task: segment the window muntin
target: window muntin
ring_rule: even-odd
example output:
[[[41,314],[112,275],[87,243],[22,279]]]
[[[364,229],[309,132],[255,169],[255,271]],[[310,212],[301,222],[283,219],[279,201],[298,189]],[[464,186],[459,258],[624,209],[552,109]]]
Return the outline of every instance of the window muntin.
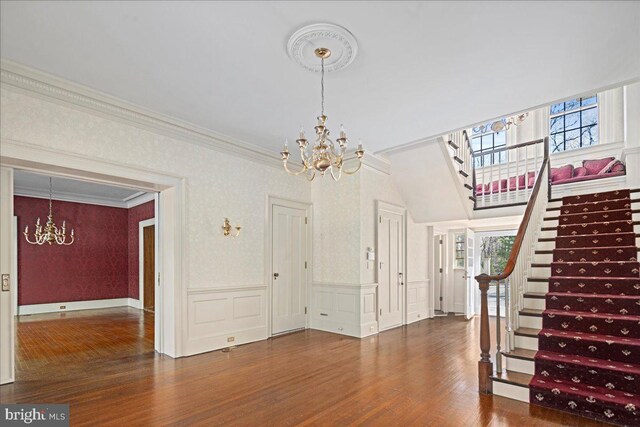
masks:
[[[555,104],[550,107],[550,148],[552,153],[581,148],[590,146],[598,143],[598,114],[597,95],[584,98],[578,98]]]
[[[455,234],[455,259],[454,268],[465,268],[465,234]]]

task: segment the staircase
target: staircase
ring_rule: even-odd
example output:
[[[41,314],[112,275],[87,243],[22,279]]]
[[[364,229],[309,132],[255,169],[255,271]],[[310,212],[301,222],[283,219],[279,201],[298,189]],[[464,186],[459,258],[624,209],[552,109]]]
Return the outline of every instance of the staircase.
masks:
[[[491,375],[494,394],[535,404],[618,425],[640,425],[640,265],[638,261],[640,242],[640,190],[619,190],[605,193],[567,197],[549,202],[531,260],[523,293],[516,298],[523,302],[513,323],[517,325],[508,349],[501,355],[506,365],[506,371]]]

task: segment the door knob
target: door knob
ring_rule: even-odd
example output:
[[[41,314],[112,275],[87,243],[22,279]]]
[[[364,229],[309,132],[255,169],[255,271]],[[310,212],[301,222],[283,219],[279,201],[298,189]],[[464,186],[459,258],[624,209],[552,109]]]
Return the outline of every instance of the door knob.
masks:
[[[279,273],[274,273],[273,275],[275,280],[276,279],[279,277]]]

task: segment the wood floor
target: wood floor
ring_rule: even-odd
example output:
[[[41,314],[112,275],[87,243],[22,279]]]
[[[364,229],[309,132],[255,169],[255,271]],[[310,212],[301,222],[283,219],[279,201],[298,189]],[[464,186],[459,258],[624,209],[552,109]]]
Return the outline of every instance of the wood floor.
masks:
[[[495,396],[480,396],[477,392],[478,320],[466,321],[460,317],[441,317],[385,332],[362,340],[310,330],[238,347],[227,353],[219,351],[176,360],[152,353],[147,337],[139,335],[149,323],[138,310],[113,310],[109,321],[109,309],[97,314],[97,318],[116,329],[108,333],[111,349],[133,346],[137,349],[115,355],[95,348],[96,339],[87,348],[88,355],[51,354],[47,348],[64,334],[54,330],[59,327],[75,333],[81,330],[91,335],[89,322],[80,327],[90,313],[50,321],[50,325],[32,329],[34,337],[20,331],[19,357],[38,358],[29,351],[46,353],[47,363],[21,362],[16,383],[0,387],[0,402],[5,403],[71,403],[71,425],[85,426],[110,425],[133,426],[141,425],[272,426],[308,425],[443,426],[595,426],[600,424],[566,414]],[[123,345],[115,343],[122,334]],[[29,322],[19,322],[19,330]],[[138,322],[129,320],[137,314]],[[60,326],[69,321],[71,326]]]

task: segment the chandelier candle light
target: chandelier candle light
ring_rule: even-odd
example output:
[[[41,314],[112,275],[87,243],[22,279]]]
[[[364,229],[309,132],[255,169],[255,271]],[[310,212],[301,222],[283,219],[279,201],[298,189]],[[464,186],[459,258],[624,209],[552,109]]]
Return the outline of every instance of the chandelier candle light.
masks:
[[[309,181],[313,180],[318,171],[323,177],[328,169],[332,178],[337,182],[341,177],[343,172],[347,175],[355,174],[361,168],[364,151],[361,142],[355,152],[355,156],[358,160],[358,165],[353,171],[342,170],[345,162],[344,158],[347,148],[348,140],[343,126],[341,126],[339,138],[336,139],[337,146],[329,137],[330,133],[326,125],[327,117],[324,113],[324,60],[330,57],[331,51],[326,48],[318,48],[313,52],[321,61],[321,114],[317,119],[317,124],[314,128],[316,133],[315,142],[311,149],[308,141],[305,136],[304,128],[300,130],[299,136],[296,141],[300,150],[302,168],[297,171],[290,170],[288,166],[289,153],[287,140],[281,153],[284,168],[289,174],[296,175],[304,174]]]
[[[67,242],[66,229],[66,222],[63,221],[61,229],[58,229],[54,223],[52,209],[52,180],[50,176],[49,181],[49,190],[50,195],[49,200],[49,210],[48,219],[43,232],[42,226],[39,218],[37,219],[34,236],[34,241],[29,240],[29,227],[25,226],[24,234],[26,241],[30,244],[42,245],[47,242],[50,246],[54,242],[59,245],[71,245],[74,241],[74,229],[71,230],[70,237],[70,241]]]

